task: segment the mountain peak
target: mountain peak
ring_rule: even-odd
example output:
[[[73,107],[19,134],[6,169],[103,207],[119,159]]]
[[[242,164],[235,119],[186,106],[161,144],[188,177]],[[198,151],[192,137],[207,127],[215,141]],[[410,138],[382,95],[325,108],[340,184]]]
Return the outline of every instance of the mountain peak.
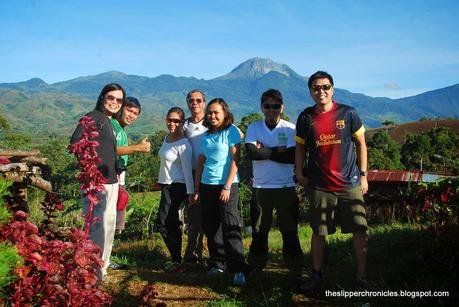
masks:
[[[39,78],[33,78],[29,80],[24,82],[24,84],[26,84],[30,86],[36,86],[47,85],[47,83],[41,79]]]
[[[116,78],[123,78],[127,75],[122,72],[116,71],[112,70],[114,71],[108,71],[104,73],[102,73],[96,76],[102,76]]]
[[[240,64],[229,73],[216,79],[258,79],[271,72],[276,72],[285,75],[286,77],[290,77],[293,75],[297,75],[291,68],[284,64],[280,64],[275,62],[269,58],[261,58],[257,57],[248,60]]]

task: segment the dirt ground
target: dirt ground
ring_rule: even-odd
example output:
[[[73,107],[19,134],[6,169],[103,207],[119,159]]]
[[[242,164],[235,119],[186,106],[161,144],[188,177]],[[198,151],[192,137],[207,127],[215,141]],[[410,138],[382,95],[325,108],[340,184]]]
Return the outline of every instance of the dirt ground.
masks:
[[[264,271],[249,279],[247,285],[240,288],[231,285],[231,275],[227,274],[218,277],[210,278],[205,275],[205,267],[192,267],[183,273],[166,273],[161,270],[142,269],[138,270],[110,270],[106,281],[104,282],[105,286],[113,295],[113,306],[154,306],[158,305],[175,306],[325,306],[330,305],[322,298],[310,298],[298,293],[295,287],[289,278],[286,269],[273,264]],[[142,293],[147,285],[153,285],[157,292],[157,296],[149,299],[144,303]]]

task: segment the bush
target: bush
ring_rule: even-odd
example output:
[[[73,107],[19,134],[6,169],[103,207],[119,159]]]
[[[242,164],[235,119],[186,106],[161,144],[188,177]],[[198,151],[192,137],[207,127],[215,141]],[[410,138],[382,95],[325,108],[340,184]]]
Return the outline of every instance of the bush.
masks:
[[[74,228],[64,232],[57,225],[54,220],[56,216],[55,211],[64,211],[64,206],[55,194],[47,193],[41,204],[44,218],[39,226],[27,220],[28,216],[25,212],[18,210],[13,213],[11,219],[5,224],[0,226],[0,240],[15,247],[24,260],[24,265],[14,268],[17,280],[2,289],[5,298],[11,305],[18,306],[65,306],[108,305],[112,302],[110,295],[99,288],[100,284],[96,274],[103,263],[99,256],[100,248],[87,238],[91,214],[87,216],[86,232]],[[71,152],[80,156],[80,164],[83,170],[78,177],[87,196],[90,200],[90,206],[97,204],[98,200],[95,194],[103,189],[101,183],[103,178],[97,168],[97,164],[100,160],[95,150],[98,143],[90,140],[98,135],[92,119],[83,117],[80,123],[86,130],[79,142],[71,146]],[[9,197],[7,206],[13,208],[11,197]],[[11,280],[5,280],[7,285]],[[10,252],[8,259],[12,257]]]
[[[18,253],[17,249],[11,244],[4,242],[0,242],[0,300],[6,297],[4,290],[7,286],[17,279],[16,275],[12,274],[12,271],[17,267],[22,266],[23,262],[22,257]]]
[[[459,224],[458,216],[459,212],[458,208],[459,202],[459,177],[447,178],[441,179],[435,182],[425,184],[421,184],[419,188],[415,191],[416,195],[416,204],[418,204],[418,212],[420,213],[422,221],[428,224],[431,228],[437,232],[443,232],[442,228],[449,227],[449,225],[455,225]]]
[[[130,199],[127,208],[125,229],[119,236],[121,240],[134,238],[137,239],[143,239],[148,237],[151,231],[156,218],[159,207],[160,196],[160,192],[153,192],[129,193]]]
[[[4,289],[10,284],[17,279],[16,275],[12,274],[12,271],[18,266],[22,265],[23,261],[22,257],[18,253],[17,249],[11,244],[6,242],[0,242],[0,300],[5,298],[5,294]],[[3,201],[0,201],[0,227],[4,226],[10,220],[12,216],[10,212],[3,203]],[[0,200],[3,199],[3,196],[8,195],[8,187],[11,186],[11,182],[0,180]]]
[[[14,271],[14,283],[8,284],[13,280],[7,279],[3,288],[4,299],[16,306],[39,305],[50,305],[54,306],[69,305],[75,306],[92,305],[105,305],[110,304],[111,298],[109,294],[100,289],[97,283],[96,267],[102,267],[102,262],[98,255],[100,250],[93,242],[86,239],[85,235],[81,230],[73,229],[67,232],[62,232],[54,223],[53,219],[55,210],[63,210],[63,206],[54,194],[48,194],[42,204],[45,217],[39,227],[33,223],[27,221],[27,214],[22,211],[16,211],[11,220],[0,228],[0,240],[7,246],[14,247],[24,260],[23,265],[16,267]],[[6,258],[14,262],[18,258],[9,250]]]
[[[250,225],[250,207],[252,194],[251,190],[251,186],[245,183],[241,182],[240,184],[239,191],[239,196],[240,212],[242,217],[244,221],[244,225]]]

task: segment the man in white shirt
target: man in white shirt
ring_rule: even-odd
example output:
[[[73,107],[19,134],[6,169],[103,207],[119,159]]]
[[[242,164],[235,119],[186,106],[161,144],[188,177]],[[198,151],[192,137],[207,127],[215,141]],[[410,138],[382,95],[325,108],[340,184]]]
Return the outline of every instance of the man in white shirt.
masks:
[[[251,123],[248,127],[245,143],[247,154],[252,161],[253,169],[253,182],[251,208],[252,241],[249,254],[249,264],[261,270],[265,267],[268,260],[268,235],[272,225],[273,217],[273,210],[276,209],[277,219],[277,225],[283,237],[283,254],[284,260],[292,275],[292,279],[296,282],[300,282],[303,263],[304,259],[297,233],[299,210],[299,203],[295,188],[295,183],[293,179],[295,158],[295,125],[280,118],[284,108],[282,95],[278,90],[270,89],[261,95],[261,108],[265,119]]]
[[[208,129],[202,125],[204,120],[206,103],[204,93],[199,90],[195,89],[189,92],[186,98],[188,107],[192,116],[185,120],[184,127],[184,134],[191,144],[192,148],[192,158],[193,176],[196,167],[200,150],[200,145],[201,137]],[[185,213],[187,220],[188,241],[183,260],[184,263],[196,263],[202,259],[203,239],[203,232],[201,220],[201,205],[198,203],[194,203],[188,202],[185,206]]]

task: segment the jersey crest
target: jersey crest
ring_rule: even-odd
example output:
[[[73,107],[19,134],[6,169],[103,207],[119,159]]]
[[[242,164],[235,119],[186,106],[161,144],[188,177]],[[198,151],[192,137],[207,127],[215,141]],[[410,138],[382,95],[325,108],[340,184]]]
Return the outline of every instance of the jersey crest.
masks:
[[[345,120],[343,119],[339,120],[336,120],[336,128],[340,129],[344,129],[345,127]]]

